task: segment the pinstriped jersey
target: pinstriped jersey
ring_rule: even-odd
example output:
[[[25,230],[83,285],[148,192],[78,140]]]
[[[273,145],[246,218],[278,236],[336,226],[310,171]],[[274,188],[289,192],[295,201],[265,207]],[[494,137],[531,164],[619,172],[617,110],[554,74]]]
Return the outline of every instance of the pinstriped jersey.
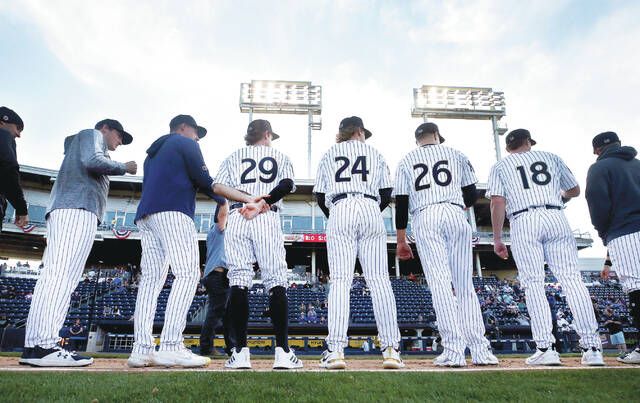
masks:
[[[287,156],[272,147],[260,145],[253,145],[239,149],[226,158],[219,170],[214,182],[224,184],[255,196],[267,194],[283,179],[289,179],[294,180],[294,174],[292,164]],[[275,204],[282,208],[282,199]]]
[[[343,193],[359,193],[371,195],[379,199],[379,189],[392,188],[392,183],[389,169],[382,155],[374,148],[362,142],[355,140],[348,140],[334,145],[324,154],[318,168],[314,189],[314,193],[322,193],[326,194],[327,206],[334,196]]]
[[[515,212],[533,206],[542,206],[546,205],[563,206],[561,198],[561,191],[566,191],[579,185],[573,174],[560,157],[552,153],[541,151],[527,151],[529,152],[511,154],[500,161],[493,166],[490,173],[486,195],[489,199],[492,196],[503,196],[506,200],[506,210],[508,217]]]
[[[424,145],[408,153],[400,162],[396,171],[395,195],[409,195],[409,210],[412,214],[429,205],[441,203],[453,203],[464,207],[464,202],[461,188],[478,182],[473,167],[467,157],[459,151],[443,145]]]

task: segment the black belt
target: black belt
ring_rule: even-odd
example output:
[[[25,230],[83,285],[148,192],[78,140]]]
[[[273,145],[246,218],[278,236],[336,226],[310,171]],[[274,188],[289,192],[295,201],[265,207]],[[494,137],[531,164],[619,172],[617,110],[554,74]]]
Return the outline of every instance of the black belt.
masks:
[[[533,207],[526,208],[515,212],[510,216],[514,217],[519,214],[532,210],[533,210],[537,207],[532,206]],[[544,207],[545,209],[552,210],[561,210],[563,209],[559,206],[551,205],[543,205],[545,206],[540,206],[537,208],[541,208]]]
[[[242,208],[245,205],[242,203],[234,203],[230,205],[230,210]],[[271,205],[270,208],[270,210],[274,212],[278,212],[279,210],[278,206],[276,205]]]
[[[348,194],[346,193],[342,193],[337,195],[332,198],[332,203],[336,203],[336,202],[346,198],[348,197]],[[377,201],[377,198],[374,196],[366,194],[363,194],[363,197],[371,199],[375,201]]]

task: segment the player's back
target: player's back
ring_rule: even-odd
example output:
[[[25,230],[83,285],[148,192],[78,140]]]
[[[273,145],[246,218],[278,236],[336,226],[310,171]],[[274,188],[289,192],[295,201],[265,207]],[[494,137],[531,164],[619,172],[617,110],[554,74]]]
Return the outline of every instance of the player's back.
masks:
[[[252,195],[262,195],[267,194],[283,179],[288,178],[294,180],[294,174],[289,158],[284,154],[270,146],[256,145],[241,148],[234,152],[224,161],[216,178],[216,181],[238,189]]]
[[[373,147],[357,140],[348,140],[334,145],[326,152],[320,163],[314,192],[326,194],[328,201],[335,195],[346,193],[360,193],[377,197],[380,188],[388,188],[392,186],[389,176],[389,170],[381,154]]]
[[[451,203],[464,207],[464,202],[461,188],[477,182],[473,169],[467,157],[459,151],[446,146],[433,144],[422,146],[410,152],[400,161],[396,175],[395,195],[404,194],[409,195],[409,209],[411,213],[432,204]]]
[[[542,206],[547,205],[562,206],[561,191],[570,189],[577,186],[575,179],[560,157],[552,153],[543,151],[529,151],[509,155],[495,165],[492,169],[489,180],[491,189],[493,181],[498,181],[503,190],[503,194],[507,201],[507,210],[508,214],[533,206]]]

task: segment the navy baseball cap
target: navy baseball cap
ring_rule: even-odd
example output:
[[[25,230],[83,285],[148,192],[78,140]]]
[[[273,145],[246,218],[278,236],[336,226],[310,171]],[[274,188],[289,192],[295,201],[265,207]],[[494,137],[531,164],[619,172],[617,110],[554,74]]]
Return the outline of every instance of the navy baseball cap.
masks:
[[[620,142],[618,135],[614,132],[609,131],[605,132],[599,134],[594,137],[592,141],[592,145],[594,149],[602,147],[616,142]]]
[[[169,127],[170,125],[170,130],[174,130],[178,126],[181,124],[185,124],[194,128],[197,130],[197,136],[201,139],[207,135],[207,129],[198,125],[193,117],[189,115],[182,115],[182,114],[174,117],[170,122]]]
[[[444,143],[445,139],[444,138],[440,133],[438,127],[435,123],[429,122],[425,122],[427,123],[423,123],[419,126],[418,127],[415,132],[415,136],[416,138],[420,137],[424,134],[433,134],[438,133],[438,134],[440,138],[440,144]]]
[[[0,109],[0,120],[5,123],[11,124],[15,124],[20,131],[24,130],[24,125],[23,121],[17,113],[8,107],[2,106]]]
[[[531,145],[535,145],[538,143],[532,139],[529,131],[525,129],[515,129],[507,134],[505,141],[507,149],[512,150],[519,147],[521,140],[529,139]]]
[[[372,133],[364,127],[364,126],[363,122],[361,118],[356,116],[353,116],[345,118],[340,122],[339,129],[340,130],[350,127],[356,127],[361,128],[364,130],[365,134],[365,139],[371,138],[372,134]]]
[[[112,130],[116,130],[120,132],[122,136],[122,145],[128,145],[133,141],[133,137],[129,133],[125,131],[122,125],[119,121],[112,119],[105,119],[100,121],[95,125],[95,129],[98,130],[104,125],[106,125]]]
[[[273,132],[270,122],[266,120],[261,119],[257,119],[252,121],[248,126],[246,135],[251,136],[268,131],[272,134],[272,140],[276,140],[280,137],[277,133]]]

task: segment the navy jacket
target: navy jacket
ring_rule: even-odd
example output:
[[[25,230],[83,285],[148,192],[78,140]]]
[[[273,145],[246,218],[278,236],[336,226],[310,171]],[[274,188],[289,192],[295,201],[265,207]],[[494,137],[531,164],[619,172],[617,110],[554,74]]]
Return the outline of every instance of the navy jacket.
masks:
[[[8,131],[4,129],[0,129],[0,194],[1,204],[4,204],[4,197],[13,205],[17,215],[27,215],[27,205],[20,182],[19,166],[16,154],[16,143],[13,135]],[[0,223],[4,215],[4,210],[2,205],[0,205],[1,214]]]
[[[149,147],[144,164],[144,173],[142,197],[139,203],[135,220],[141,219],[151,214],[167,211],[179,211],[193,218],[195,211],[195,203],[196,193],[199,189],[219,203],[224,203],[225,199],[214,194],[211,189],[214,182],[210,175],[197,142],[174,133],[160,137]]]
[[[634,157],[638,154],[634,148],[626,146],[611,146],[604,151],[590,168],[588,172],[586,188],[586,197],[588,204],[592,223],[606,246],[614,238],[640,231],[640,161]]]

